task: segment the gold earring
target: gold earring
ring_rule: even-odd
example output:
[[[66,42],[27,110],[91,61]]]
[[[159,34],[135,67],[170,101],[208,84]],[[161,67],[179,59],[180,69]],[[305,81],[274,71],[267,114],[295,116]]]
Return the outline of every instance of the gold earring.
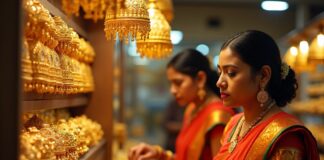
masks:
[[[204,99],[206,95],[206,91],[202,88],[198,90],[198,96],[200,100],[204,100]]]
[[[263,86],[261,86],[261,88],[259,92],[257,94],[257,100],[260,104],[260,107],[263,107],[265,102],[267,102],[269,98],[268,92],[266,91],[265,90]]]

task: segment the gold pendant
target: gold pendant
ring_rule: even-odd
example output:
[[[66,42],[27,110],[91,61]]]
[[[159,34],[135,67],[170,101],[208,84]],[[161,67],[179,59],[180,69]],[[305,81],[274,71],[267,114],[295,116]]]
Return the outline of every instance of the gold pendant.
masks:
[[[232,140],[228,149],[229,153],[232,153],[236,147],[236,146],[238,142],[237,140],[233,140],[233,142]]]

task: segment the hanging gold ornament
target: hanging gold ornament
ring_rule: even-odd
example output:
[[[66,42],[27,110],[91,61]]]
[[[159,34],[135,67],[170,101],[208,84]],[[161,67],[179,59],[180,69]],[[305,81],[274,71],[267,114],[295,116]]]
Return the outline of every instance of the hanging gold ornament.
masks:
[[[165,58],[171,54],[173,47],[173,46],[170,39],[171,28],[169,24],[163,15],[157,7],[155,1],[156,0],[149,0],[149,8],[148,10],[151,23],[150,26],[151,26],[151,30],[149,34],[149,38],[145,40],[141,39],[136,39],[137,51],[141,57],[145,57],[155,59]]]
[[[108,5],[108,2],[112,0],[80,0],[80,4],[82,8],[85,13],[84,18],[87,19],[91,19],[97,22],[97,20],[102,19],[104,18],[106,9]]]
[[[174,10],[173,12],[174,8],[173,7],[172,0],[160,0],[156,2],[157,8],[160,9],[160,10],[168,22],[171,23],[174,17],[174,12],[173,14]]]
[[[29,92],[33,90],[33,84],[32,86],[33,78],[32,64],[30,56],[29,47],[27,41],[25,37],[23,37],[22,54],[21,58],[22,66],[22,76],[24,87],[24,92]]]
[[[62,0],[62,8],[65,13],[69,16],[74,15],[79,16],[80,0]]]
[[[128,39],[129,35],[130,35],[133,41],[137,35],[139,39],[145,39],[148,37],[150,29],[150,24],[149,15],[146,6],[145,0],[116,0],[116,3],[113,4],[107,9],[105,21],[105,28],[104,30],[106,34],[106,38],[109,40],[116,40],[116,36],[120,40],[124,40]]]

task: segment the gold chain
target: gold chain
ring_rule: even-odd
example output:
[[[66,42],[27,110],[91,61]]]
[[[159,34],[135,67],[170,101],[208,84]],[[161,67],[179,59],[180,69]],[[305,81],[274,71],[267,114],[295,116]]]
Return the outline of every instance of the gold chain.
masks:
[[[248,128],[247,131],[244,132],[240,139],[238,139],[239,136],[241,132],[243,124],[244,124],[245,120],[244,116],[241,123],[241,124],[238,129],[238,132],[231,141],[230,143],[231,143],[228,150],[230,153],[233,152],[236,147],[236,146],[247,134],[250,130],[256,126],[256,124],[258,124],[271,109],[274,106],[275,102],[276,101],[272,101],[263,112],[260,113],[258,117],[254,120]]]

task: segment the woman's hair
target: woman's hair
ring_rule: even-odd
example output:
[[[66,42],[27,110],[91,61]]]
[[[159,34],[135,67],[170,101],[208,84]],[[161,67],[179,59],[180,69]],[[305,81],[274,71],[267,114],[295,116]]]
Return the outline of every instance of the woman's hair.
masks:
[[[282,63],[278,46],[275,42],[270,36],[263,32],[254,30],[249,30],[237,34],[223,44],[221,51],[229,47],[233,51],[239,56],[241,60],[251,66],[252,75],[256,76],[255,75],[260,72],[262,66],[269,65],[272,71],[271,78],[266,88],[269,94],[276,102],[278,106],[282,107],[289,103],[296,96],[296,92],[298,85],[295,77],[295,73],[289,66],[289,71],[287,76],[285,78],[281,78],[281,69]]]
[[[206,75],[207,79],[206,83],[206,87],[217,95],[220,96],[220,91],[218,87],[217,88],[216,83],[219,77],[216,71],[212,70],[209,62],[208,58],[198,51],[194,49],[186,49],[179,53],[171,59],[167,65],[167,68],[171,67],[175,69],[177,71],[181,73],[189,76],[193,78],[195,78],[197,75],[199,71],[203,71]]]

